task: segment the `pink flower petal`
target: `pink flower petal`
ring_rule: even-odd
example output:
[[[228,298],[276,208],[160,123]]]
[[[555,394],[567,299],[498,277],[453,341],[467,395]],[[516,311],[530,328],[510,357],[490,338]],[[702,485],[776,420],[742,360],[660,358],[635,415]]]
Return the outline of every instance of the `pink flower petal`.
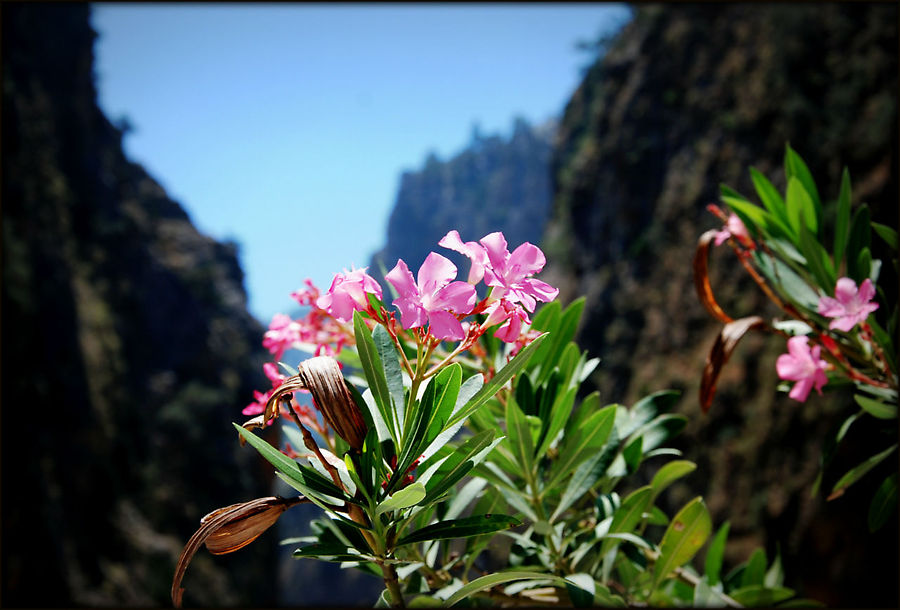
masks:
[[[450,260],[434,252],[430,252],[418,270],[417,279],[418,288],[420,295],[433,294],[448,284],[457,277],[457,268]]]
[[[535,274],[541,271],[546,263],[546,259],[543,253],[539,248],[528,242],[525,242],[516,248],[510,256],[506,266],[514,270],[516,274],[522,276]]]
[[[471,312],[476,302],[476,291],[474,286],[468,283],[460,281],[454,281],[437,292],[432,303],[435,309],[449,310],[457,314],[467,314]]]
[[[446,311],[428,311],[429,329],[430,333],[435,337],[444,340],[451,340],[458,341],[465,338],[465,333],[459,320],[452,314]]]
[[[438,243],[438,245],[458,252],[466,256],[470,259],[471,263],[467,280],[471,284],[476,284],[481,281],[484,275],[484,267],[488,260],[487,253],[484,247],[476,242],[463,242],[457,230],[450,230]]]
[[[402,259],[398,259],[398,261],[393,269],[385,275],[385,279],[394,286],[401,298],[414,295],[419,297],[419,292],[414,279],[407,265]]]
[[[835,296],[838,302],[846,307],[854,301],[857,293],[857,285],[851,278],[843,277],[837,280],[835,291]]]
[[[505,268],[509,255],[505,238],[501,232],[495,232],[487,235],[478,241],[485,247],[491,265],[495,274],[501,273]]]
[[[859,288],[858,299],[861,303],[869,303],[874,297],[876,293],[875,287],[871,279],[865,279]]]

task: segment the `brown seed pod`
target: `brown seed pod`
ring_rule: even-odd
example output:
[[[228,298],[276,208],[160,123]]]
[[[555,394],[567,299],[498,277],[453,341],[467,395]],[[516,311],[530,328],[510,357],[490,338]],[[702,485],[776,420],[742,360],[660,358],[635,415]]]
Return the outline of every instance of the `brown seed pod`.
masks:
[[[325,355],[308,359],[298,365],[298,375],[286,379],[273,393],[267,402],[263,422],[278,416],[278,401],[286,394],[305,388],[310,391],[317,406],[323,414],[328,425],[353,448],[361,450],[367,432],[367,428],[359,408],[347,387],[336,360]]]
[[[204,543],[209,551],[215,555],[231,553],[251,543],[279,519],[282,513],[297,504],[308,501],[302,497],[289,498],[263,497],[248,502],[233,504],[213,511],[201,518],[201,526],[188,541],[177,562],[171,593],[173,603],[175,607],[181,607],[184,590],[180,586],[187,568],[195,554]]]

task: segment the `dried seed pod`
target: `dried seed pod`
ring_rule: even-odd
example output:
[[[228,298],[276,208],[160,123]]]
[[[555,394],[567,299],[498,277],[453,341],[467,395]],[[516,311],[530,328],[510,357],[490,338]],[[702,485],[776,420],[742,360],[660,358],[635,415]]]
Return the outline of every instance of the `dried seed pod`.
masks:
[[[310,391],[316,404],[330,427],[353,448],[361,451],[367,431],[366,425],[358,406],[347,387],[336,360],[325,355],[308,359],[298,365],[298,375],[286,379],[275,391],[267,401],[264,422],[278,415],[278,402],[285,394],[305,388]]]
[[[213,511],[201,518],[201,526],[188,542],[178,560],[171,590],[172,601],[175,607],[180,607],[184,590],[180,585],[187,568],[194,555],[204,543],[212,554],[219,555],[230,553],[240,549],[252,542],[277,521],[281,514],[293,506],[308,501],[302,497],[291,498],[263,497],[248,502],[233,504]]]

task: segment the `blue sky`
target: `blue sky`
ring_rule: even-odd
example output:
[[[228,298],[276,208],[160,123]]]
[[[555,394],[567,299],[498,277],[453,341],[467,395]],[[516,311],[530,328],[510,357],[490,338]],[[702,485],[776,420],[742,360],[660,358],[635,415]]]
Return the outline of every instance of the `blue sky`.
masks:
[[[484,134],[508,134],[517,115],[535,124],[560,114],[590,58],[575,46],[624,23],[628,13],[622,4],[134,4],[92,4],[92,23],[100,35],[96,47],[96,74],[101,107],[114,122],[125,115],[135,130],[124,139],[127,155],[144,166],[188,212],[200,231],[215,238],[238,241],[251,312],[266,325],[274,313],[294,309],[289,295],[307,277],[327,289],[334,272],[367,265],[371,254],[384,244],[386,225],[403,171],[420,169],[429,151],[446,160],[464,148],[476,122]]]

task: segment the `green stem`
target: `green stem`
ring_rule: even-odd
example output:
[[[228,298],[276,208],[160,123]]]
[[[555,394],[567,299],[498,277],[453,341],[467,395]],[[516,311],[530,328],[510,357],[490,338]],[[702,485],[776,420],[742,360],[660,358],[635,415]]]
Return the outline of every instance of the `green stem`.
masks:
[[[391,606],[397,608],[405,608],[405,606],[400,588],[397,574],[395,569],[392,564],[385,563],[379,559],[377,562],[382,571],[385,584],[390,594],[391,600]]]

